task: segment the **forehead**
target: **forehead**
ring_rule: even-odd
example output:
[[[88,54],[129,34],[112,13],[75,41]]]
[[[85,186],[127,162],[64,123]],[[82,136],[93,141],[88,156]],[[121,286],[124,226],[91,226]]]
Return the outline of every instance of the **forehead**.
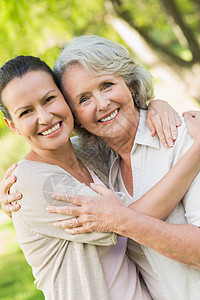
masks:
[[[78,63],[69,66],[68,67],[65,71],[62,77],[62,84],[65,91],[67,94],[72,88],[73,92],[76,92],[81,88],[81,89],[85,87],[87,90],[87,87],[95,85],[100,85],[102,82],[110,80],[120,80],[124,81],[123,77],[120,76],[115,74],[109,74],[105,72],[100,73],[89,71],[83,66]]]
[[[10,102],[16,99],[19,101],[25,98],[30,98],[28,97],[33,96],[37,97],[43,94],[47,89],[51,88],[56,87],[56,85],[52,77],[49,73],[39,70],[35,70],[37,71],[31,71],[25,74],[21,77],[16,77],[9,82],[3,90],[2,93],[2,97],[4,104],[10,104]]]

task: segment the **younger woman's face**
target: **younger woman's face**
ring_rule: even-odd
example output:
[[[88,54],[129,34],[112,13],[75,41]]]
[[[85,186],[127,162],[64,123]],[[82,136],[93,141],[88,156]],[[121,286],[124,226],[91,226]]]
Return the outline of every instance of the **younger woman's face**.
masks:
[[[4,103],[7,107],[12,118],[13,121],[5,120],[10,128],[17,133],[23,135],[26,140],[30,143],[32,149],[54,150],[65,144],[69,140],[73,127],[73,116],[64,98],[50,74],[44,71],[37,70],[28,72],[24,76],[15,78],[7,84],[2,93],[2,98]]]
[[[136,112],[131,93],[123,78],[121,76],[117,76],[110,74],[97,75],[95,74],[90,74],[84,67],[77,63],[67,68],[63,77],[62,83],[65,88],[67,99],[75,117],[75,121],[81,125],[90,132],[103,138],[113,138],[125,135],[123,134],[131,131],[134,123],[134,119]]]

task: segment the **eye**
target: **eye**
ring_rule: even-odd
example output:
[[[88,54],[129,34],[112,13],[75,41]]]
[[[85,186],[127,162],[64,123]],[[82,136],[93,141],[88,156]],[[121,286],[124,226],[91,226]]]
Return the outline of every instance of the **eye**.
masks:
[[[29,109],[28,109],[24,111],[20,114],[19,118],[20,117],[21,117],[25,115],[26,115],[32,111]]]
[[[110,88],[110,87],[114,84],[110,82],[106,82],[104,85],[104,89]]]
[[[82,97],[80,100],[80,104],[85,102],[90,98],[86,97]]]
[[[51,101],[51,100],[55,99],[55,96],[49,96],[49,97],[45,99],[45,104]]]

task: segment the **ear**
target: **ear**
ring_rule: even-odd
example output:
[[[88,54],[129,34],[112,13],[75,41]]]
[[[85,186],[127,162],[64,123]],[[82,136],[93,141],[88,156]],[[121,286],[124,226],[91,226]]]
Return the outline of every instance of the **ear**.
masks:
[[[3,118],[7,126],[14,132],[19,135],[21,135],[20,131],[16,128],[14,123],[12,123],[14,122],[4,117]]]

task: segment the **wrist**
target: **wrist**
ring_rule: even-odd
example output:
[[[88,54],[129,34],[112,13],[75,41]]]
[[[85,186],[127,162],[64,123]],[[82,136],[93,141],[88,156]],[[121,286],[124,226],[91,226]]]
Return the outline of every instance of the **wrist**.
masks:
[[[200,138],[196,138],[194,141],[194,144],[193,142],[192,148],[195,153],[199,153],[200,155]]]

